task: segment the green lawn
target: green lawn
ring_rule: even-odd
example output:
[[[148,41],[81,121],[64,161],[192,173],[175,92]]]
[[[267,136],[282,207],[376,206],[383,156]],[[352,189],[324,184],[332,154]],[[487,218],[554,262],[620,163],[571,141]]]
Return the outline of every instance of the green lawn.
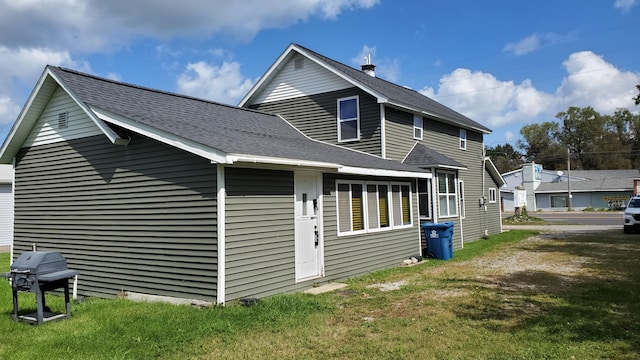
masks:
[[[640,236],[611,232],[600,234],[530,238],[531,232],[513,231],[468,244],[449,261],[432,260],[412,267],[399,267],[351,280],[346,290],[320,295],[290,294],[268,298],[249,308],[230,303],[225,307],[199,308],[161,304],[138,303],[122,300],[86,299],[72,306],[72,318],[36,326],[11,320],[11,292],[8,282],[0,280],[0,359],[213,359],[217,358],[260,359],[399,359],[411,358],[442,359],[586,359],[601,358],[640,359]],[[399,282],[404,285],[398,290],[383,292],[369,284]],[[20,310],[35,306],[32,293],[20,293]],[[49,295],[47,304],[54,310],[63,310],[63,299]],[[0,271],[8,271],[8,254],[0,254]]]

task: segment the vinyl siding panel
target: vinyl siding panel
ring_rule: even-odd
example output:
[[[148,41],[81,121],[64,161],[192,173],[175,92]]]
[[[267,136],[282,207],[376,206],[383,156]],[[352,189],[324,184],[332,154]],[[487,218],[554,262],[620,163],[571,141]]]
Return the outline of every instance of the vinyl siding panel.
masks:
[[[262,297],[293,290],[299,287],[295,283],[295,244],[294,221],[294,187],[293,172],[287,171],[237,168],[225,168],[226,198],[226,301],[246,297]]]
[[[276,113],[280,115],[306,135],[314,139],[343,146],[376,155],[381,156],[380,106],[377,102],[376,98],[357,88],[350,88],[341,90],[265,103],[252,105],[251,108],[271,113]],[[360,141],[338,142],[337,125],[337,99],[359,95],[360,115]]]
[[[323,178],[324,194],[323,198],[325,269],[327,279],[339,280],[361,275],[371,272],[400,265],[402,260],[421,254],[420,243],[419,223],[415,190],[415,185],[411,179],[394,179],[339,177],[333,174],[325,174]],[[412,214],[413,226],[409,228],[371,232],[365,234],[338,236],[336,193],[336,179],[345,180],[391,181],[395,182],[399,181],[411,183],[412,191]]]
[[[413,114],[389,107],[385,107],[385,134],[386,156],[387,158],[399,161],[403,161],[407,154],[410,152],[417,140],[413,139]]]
[[[12,184],[6,184],[0,183],[0,246],[7,246],[12,244],[13,232],[13,199]]]
[[[312,61],[299,55],[292,57],[283,64],[282,68],[260,93],[255,96],[252,104],[279,101],[291,98],[306,96],[334,91],[347,88],[352,87],[350,83],[343,79],[331,73],[319,65]],[[301,66],[297,67],[296,62]]]
[[[102,133],[98,127],[62,88],[58,86],[36,123],[30,135],[26,140],[24,146],[26,147],[35,146],[97,135]],[[66,128],[59,128],[58,124],[59,114],[64,112],[68,113],[67,121],[68,125]]]
[[[17,158],[15,198],[15,248],[16,256],[30,248],[35,242],[40,250],[59,251],[67,258],[70,267],[80,270],[79,294],[111,298],[125,291],[197,299],[215,302],[217,281],[216,168],[207,160],[135,134],[127,147],[113,145],[103,135],[22,149]]]

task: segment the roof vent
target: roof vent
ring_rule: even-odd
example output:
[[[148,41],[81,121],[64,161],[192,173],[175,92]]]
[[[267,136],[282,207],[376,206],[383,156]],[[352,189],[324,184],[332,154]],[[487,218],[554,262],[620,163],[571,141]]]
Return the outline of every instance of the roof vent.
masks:
[[[296,70],[301,69],[304,67],[304,58],[299,57],[294,60],[294,67]]]
[[[365,57],[365,64],[361,65],[361,67],[362,71],[369,75],[373,77],[375,77],[375,72],[374,70],[376,66],[372,64],[371,63],[371,54],[370,54],[366,56]]]
[[[58,128],[60,129],[64,129],[68,127],[68,112],[62,112],[64,113],[59,113],[58,118]]]

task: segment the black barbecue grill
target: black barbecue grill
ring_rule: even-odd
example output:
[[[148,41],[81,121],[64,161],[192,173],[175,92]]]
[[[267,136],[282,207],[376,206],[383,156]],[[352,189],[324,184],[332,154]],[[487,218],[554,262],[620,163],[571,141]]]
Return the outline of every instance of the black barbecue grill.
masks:
[[[40,324],[44,322],[60,318],[69,318],[71,315],[69,289],[69,279],[75,277],[80,273],[76,270],[68,269],[66,259],[58,252],[36,251],[31,251],[24,253],[12,263],[9,273],[2,273],[2,275],[10,280],[12,286],[13,298],[13,318],[16,320],[24,320]],[[64,290],[66,313],[60,314],[55,314],[50,312],[45,303],[45,292],[61,288]],[[24,291],[36,293],[36,314],[18,315],[18,291]]]

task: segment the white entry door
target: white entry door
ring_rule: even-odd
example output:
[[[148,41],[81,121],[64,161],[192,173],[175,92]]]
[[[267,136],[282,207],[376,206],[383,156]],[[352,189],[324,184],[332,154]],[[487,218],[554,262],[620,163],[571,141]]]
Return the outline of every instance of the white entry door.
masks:
[[[322,235],[319,218],[321,202],[319,196],[319,185],[320,177],[314,173],[296,173],[295,178],[295,251],[296,273],[296,280],[300,281],[315,278],[321,276],[322,262],[322,253],[321,249],[322,245]]]

